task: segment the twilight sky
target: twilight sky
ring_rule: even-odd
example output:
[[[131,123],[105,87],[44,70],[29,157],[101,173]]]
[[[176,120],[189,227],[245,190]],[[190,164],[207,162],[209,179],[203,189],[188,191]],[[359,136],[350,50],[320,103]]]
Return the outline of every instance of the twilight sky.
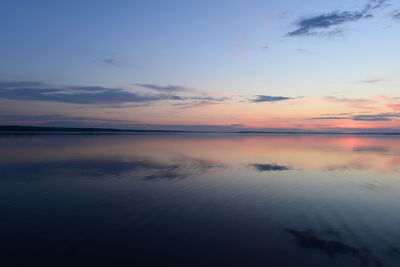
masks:
[[[76,0],[60,1],[3,0],[0,4],[0,33],[1,37],[0,58],[0,125],[16,125],[106,127],[137,129],[163,129],[229,131],[245,130],[352,131],[400,131],[400,0],[339,0],[335,1],[313,0],[202,0],[142,0],[128,1]]]

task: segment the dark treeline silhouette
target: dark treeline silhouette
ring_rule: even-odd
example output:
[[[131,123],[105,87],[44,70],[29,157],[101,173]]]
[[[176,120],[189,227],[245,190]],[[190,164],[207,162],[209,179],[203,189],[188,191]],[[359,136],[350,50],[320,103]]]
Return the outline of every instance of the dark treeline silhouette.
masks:
[[[186,131],[170,130],[135,130],[125,129],[103,128],[81,128],[59,127],[50,127],[28,126],[0,126],[0,132],[112,132],[116,133],[121,132],[121,133],[126,132],[156,132],[154,133],[161,132],[170,132],[175,133],[184,132]]]
[[[196,131],[174,130],[161,130],[139,129],[127,129],[105,128],[90,128],[68,127],[53,127],[31,126],[0,126],[0,132],[19,132],[21,133],[25,132],[30,133],[34,132],[39,133],[41,132],[46,133],[52,132],[57,133],[68,132],[99,133],[103,132],[104,133],[153,133],[222,133],[245,134],[327,134],[360,135],[400,135],[400,132],[315,132],[309,131],[305,132],[299,131],[226,131],[222,132],[214,131]]]

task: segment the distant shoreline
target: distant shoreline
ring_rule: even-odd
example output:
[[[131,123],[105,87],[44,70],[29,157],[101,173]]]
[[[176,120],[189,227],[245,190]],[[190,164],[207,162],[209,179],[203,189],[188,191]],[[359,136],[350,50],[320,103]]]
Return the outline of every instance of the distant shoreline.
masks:
[[[0,126],[0,132],[13,132],[17,133],[19,132],[24,133],[22,132],[39,133],[114,133],[147,132],[155,132],[153,133],[161,132],[165,132],[176,133],[185,132],[187,131],[169,130],[134,130],[126,129],[104,128],[89,128],[67,127],[51,127],[29,126]]]
[[[207,131],[192,131],[170,130],[157,130],[135,129],[126,129],[104,128],[90,128],[68,127],[51,127],[29,126],[0,126],[0,134],[49,134],[53,133],[66,134],[70,133],[101,134],[99,133],[107,134],[111,134],[138,133],[186,133],[209,134],[282,134],[305,135],[400,135],[400,133],[394,132],[384,132],[380,133],[372,132],[306,132],[284,131],[280,132],[274,131],[229,131],[225,132]]]

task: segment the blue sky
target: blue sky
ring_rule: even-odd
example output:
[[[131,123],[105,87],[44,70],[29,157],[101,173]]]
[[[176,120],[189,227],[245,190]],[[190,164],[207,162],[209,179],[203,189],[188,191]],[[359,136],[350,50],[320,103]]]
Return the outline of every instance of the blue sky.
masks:
[[[362,112],[372,115],[397,112],[398,105],[400,36],[399,0],[345,1],[288,0],[282,1],[223,1],[37,1],[3,0],[0,4],[0,16],[2,43],[0,51],[0,82],[4,84],[0,89],[0,116],[18,115],[20,119],[11,122],[10,117],[2,123],[27,124],[25,123],[68,125],[63,121],[22,121],[23,116],[57,115],[133,122],[125,125],[113,124],[133,128],[145,125],[211,125],[215,126],[238,125],[262,128],[295,128],[324,113],[349,113],[349,119],[333,122],[336,128],[398,128],[396,116],[391,116],[384,126],[379,123],[348,125],[347,121]],[[359,100],[374,103],[374,107],[361,109],[348,104]],[[104,88],[85,95],[89,87]],[[37,82],[28,86],[16,88],[22,82]],[[88,125],[107,125],[92,121],[84,121]],[[45,92],[46,97],[38,96],[39,90],[50,90]],[[266,101],[251,101],[260,96]],[[167,91],[170,86],[182,89]],[[71,98],[88,100],[77,102]],[[13,82],[13,87],[3,86]]]

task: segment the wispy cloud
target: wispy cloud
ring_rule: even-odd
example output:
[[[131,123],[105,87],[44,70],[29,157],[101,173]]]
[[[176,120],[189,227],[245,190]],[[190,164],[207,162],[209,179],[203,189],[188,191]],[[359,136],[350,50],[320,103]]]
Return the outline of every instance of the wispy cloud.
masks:
[[[310,119],[317,120],[334,120],[349,119],[348,117],[344,117],[332,116],[324,116],[320,117],[315,117]]]
[[[393,19],[400,20],[400,10],[397,10],[393,12],[393,16],[392,14]]]
[[[192,90],[186,87],[180,86],[172,86],[174,85],[163,86],[152,84],[145,84],[135,83],[134,85],[148,89],[154,90],[160,92],[170,92],[168,93],[175,92],[191,92]]]
[[[287,100],[293,99],[295,98],[279,96],[260,95],[257,95],[253,98],[248,100],[248,102],[254,103],[269,102],[275,102]]]
[[[359,10],[353,11],[338,11],[338,10],[327,13],[305,18],[303,18],[296,22],[297,29],[286,34],[287,37],[307,36],[316,35],[333,35],[338,33],[342,31],[342,29],[338,28],[331,30],[329,30],[333,27],[342,25],[351,22],[353,22],[365,19],[369,19],[373,17],[373,12],[377,9],[381,8],[385,6],[388,0],[371,0]]]
[[[318,117],[312,118],[310,119],[317,120],[343,120],[364,121],[390,121],[400,117],[400,113],[388,112],[387,113],[367,114],[359,114],[344,116],[332,116]]]
[[[123,60],[121,60],[118,58],[114,56],[108,56],[110,57],[99,58],[92,61],[95,63],[111,66],[109,67],[114,67],[119,68],[124,67]]]
[[[29,87],[33,87],[44,86],[44,84],[43,82],[35,81],[0,81],[0,89],[4,88],[8,89],[12,89]]]
[[[184,109],[193,108],[198,108],[202,107],[218,105],[222,104],[222,102],[208,101],[202,101],[198,102],[190,103],[186,104],[182,104],[182,107],[180,107]]]
[[[168,94],[177,93],[182,93],[181,100],[186,100],[192,102],[182,102],[174,105],[184,106],[184,108],[198,107],[221,104],[217,102],[222,102],[230,99],[227,97],[221,97],[215,96],[205,91],[197,90],[193,89],[183,86],[179,86],[173,85],[163,86],[152,84],[140,84],[136,83],[135,85],[143,88],[148,89],[162,93]]]
[[[180,100],[180,96],[175,96],[160,94],[140,94],[116,88],[102,88],[102,90],[89,92],[81,92],[91,90],[91,88],[82,87],[78,88],[35,88],[27,88],[5,89],[4,87],[0,89],[0,98],[15,100],[36,101],[40,101],[57,102],[77,104],[110,104],[136,102],[143,102],[165,100]]]
[[[106,59],[102,59],[101,62],[109,65],[115,66],[117,65],[116,63],[116,59],[114,58],[104,58]]]
[[[383,82],[385,82],[388,80],[384,78],[375,78],[373,79],[363,80],[360,82],[372,84]]]
[[[400,104],[387,104],[386,106],[392,109],[397,111],[398,109],[400,112]]]
[[[374,103],[374,101],[367,99],[353,99],[343,98],[339,98],[332,96],[328,96],[323,99],[328,102],[339,103],[343,103],[353,108],[364,109],[373,109],[375,108],[370,105]]]
[[[0,82],[0,98],[13,100],[30,101],[39,101],[56,102],[76,104],[116,105],[135,103],[146,103],[165,100],[182,101],[225,101],[229,99],[225,97],[214,97],[201,92],[190,91],[190,94],[180,95],[176,93],[183,92],[189,92],[189,88],[178,86],[159,86],[147,84],[143,84],[139,86],[151,89],[157,92],[137,92],[120,88],[113,88],[97,86],[51,86],[41,82],[23,81],[8,81],[6,82]]]
[[[383,113],[379,114],[376,114],[356,115],[352,117],[352,120],[357,121],[389,121],[393,119],[394,118],[400,117],[400,114],[390,113]]]

